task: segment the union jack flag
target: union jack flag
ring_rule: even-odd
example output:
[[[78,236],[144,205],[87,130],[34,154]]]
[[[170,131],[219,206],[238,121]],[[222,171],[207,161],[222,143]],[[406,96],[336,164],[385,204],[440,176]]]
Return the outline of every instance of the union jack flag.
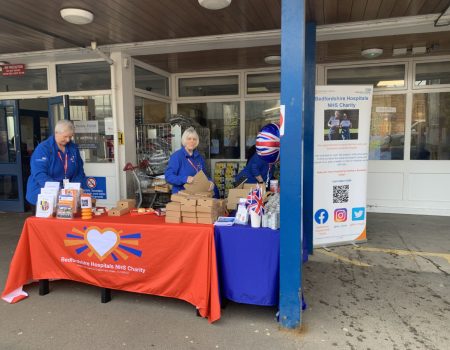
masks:
[[[259,215],[263,215],[264,213],[264,209],[262,195],[262,191],[261,189],[258,185],[257,188],[251,191],[247,196],[247,200],[246,202],[248,211],[253,211],[257,214]]]

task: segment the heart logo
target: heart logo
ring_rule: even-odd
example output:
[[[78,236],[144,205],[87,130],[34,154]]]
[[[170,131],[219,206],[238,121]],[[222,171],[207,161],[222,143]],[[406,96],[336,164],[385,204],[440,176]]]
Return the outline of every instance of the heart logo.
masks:
[[[97,256],[101,261],[118,246],[120,242],[119,235],[114,230],[110,229],[101,230],[98,228],[90,228],[87,232],[86,236],[86,240],[88,245],[91,249]]]

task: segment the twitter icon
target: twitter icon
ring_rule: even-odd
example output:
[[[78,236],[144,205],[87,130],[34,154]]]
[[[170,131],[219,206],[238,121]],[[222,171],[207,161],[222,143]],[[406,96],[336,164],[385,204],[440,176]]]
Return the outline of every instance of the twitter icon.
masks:
[[[357,208],[352,208],[352,221],[360,221],[365,219],[365,207],[355,207]]]

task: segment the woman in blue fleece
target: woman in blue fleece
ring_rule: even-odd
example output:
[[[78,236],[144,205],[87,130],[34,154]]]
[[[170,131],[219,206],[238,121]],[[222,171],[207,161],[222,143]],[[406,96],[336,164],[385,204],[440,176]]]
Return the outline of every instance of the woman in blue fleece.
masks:
[[[201,170],[206,171],[205,161],[196,149],[199,143],[199,136],[193,127],[190,127],[185,130],[181,138],[182,148],[172,154],[169,160],[165,173],[165,178],[168,183],[172,185],[172,193],[176,193],[184,189],[184,184],[193,182],[193,177]],[[210,191],[214,190],[214,184],[210,179]]]
[[[32,155],[30,163],[31,169],[31,174],[28,180],[26,198],[29,203],[35,206],[40,189],[45,186],[45,182],[59,182],[62,184],[64,179],[74,182],[79,182],[85,188],[85,175],[83,167],[83,163],[77,146],[71,140],[74,133],[74,127],[71,121],[65,120],[61,120],[56,123],[54,135],[39,144],[36,148]]]

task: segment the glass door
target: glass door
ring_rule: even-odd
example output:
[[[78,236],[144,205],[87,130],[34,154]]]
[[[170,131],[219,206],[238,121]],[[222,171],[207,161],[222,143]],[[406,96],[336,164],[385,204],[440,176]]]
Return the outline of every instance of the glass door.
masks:
[[[8,101],[0,101],[0,210],[10,212],[24,212],[24,188],[22,180],[21,143],[18,110],[18,104],[17,100],[12,100]]]
[[[53,135],[55,125],[57,121],[65,119],[66,120],[70,120],[69,97],[67,94],[62,96],[58,96],[54,97],[48,99],[49,122],[49,126],[50,134]]]

